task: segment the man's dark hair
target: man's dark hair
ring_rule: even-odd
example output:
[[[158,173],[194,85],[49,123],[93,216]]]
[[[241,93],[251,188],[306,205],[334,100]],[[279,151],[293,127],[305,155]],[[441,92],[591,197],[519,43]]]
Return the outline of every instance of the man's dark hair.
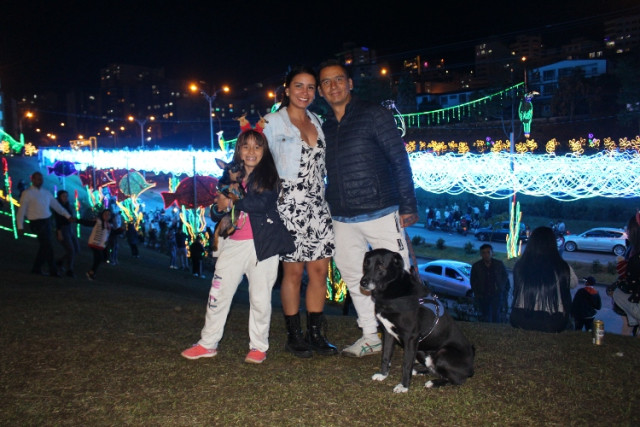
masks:
[[[341,62],[336,59],[328,59],[328,60],[321,62],[318,68],[318,76],[322,69],[332,66],[337,66],[342,68],[346,74],[347,78],[351,78],[351,75],[350,70],[345,64]]]
[[[492,245],[491,245],[487,243],[486,243],[482,245],[481,245],[479,249],[481,251],[487,248],[488,248],[493,251]]]

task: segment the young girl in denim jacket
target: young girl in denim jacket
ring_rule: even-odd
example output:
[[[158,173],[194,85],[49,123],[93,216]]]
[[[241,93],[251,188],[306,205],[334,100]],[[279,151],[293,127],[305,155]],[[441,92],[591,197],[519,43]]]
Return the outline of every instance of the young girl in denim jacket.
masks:
[[[187,359],[216,356],[233,297],[244,275],[248,277],[250,306],[249,323],[249,352],[244,361],[248,363],[261,363],[266,359],[271,313],[271,293],[278,273],[279,255],[295,251],[293,239],[284,226],[278,214],[276,206],[280,182],[276,167],[265,137],[259,132],[247,130],[238,137],[233,161],[244,165],[244,177],[242,183],[247,195],[234,203],[219,192],[216,203],[218,210],[226,210],[237,216],[236,231],[227,238],[218,258],[206,309],[205,324],[197,344],[181,353]]]

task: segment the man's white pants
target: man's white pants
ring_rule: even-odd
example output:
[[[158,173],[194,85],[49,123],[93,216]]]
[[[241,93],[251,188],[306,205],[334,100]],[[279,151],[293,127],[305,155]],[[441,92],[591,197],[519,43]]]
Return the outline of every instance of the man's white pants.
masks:
[[[199,344],[208,349],[216,349],[223,335],[224,328],[233,297],[245,273],[249,283],[249,300],[250,304],[249,329],[250,347],[265,352],[269,349],[268,339],[272,308],[271,303],[272,290],[277,276],[279,259],[276,255],[260,262],[257,261],[253,239],[237,241],[230,239],[226,239],[224,249],[217,260],[205,316],[205,324],[202,330]]]
[[[405,269],[409,270],[410,264],[407,244],[404,229],[400,226],[399,215],[397,211],[378,219],[356,223],[346,223],[333,220],[335,239],[336,253],[334,259],[342,277],[348,287],[353,303],[358,315],[358,324],[364,335],[377,333],[377,323],[374,310],[374,303],[370,295],[363,295],[360,289],[360,281],[363,275],[362,266],[365,253],[370,249],[387,249],[401,254],[405,264]]]

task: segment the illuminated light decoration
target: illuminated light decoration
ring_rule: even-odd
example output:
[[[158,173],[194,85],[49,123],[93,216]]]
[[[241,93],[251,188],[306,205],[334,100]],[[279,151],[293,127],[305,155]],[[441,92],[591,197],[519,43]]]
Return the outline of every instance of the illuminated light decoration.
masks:
[[[15,153],[19,153],[24,146],[24,137],[21,133],[20,141],[15,140],[14,138],[2,129],[0,127],[0,138],[3,142],[3,153],[8,154],[12,152]],[[4,145],[5,141],[8,145],[8,150],[6,151]]]
[[[640,197],[640,157],[637,152],[627,152],[612,151],[599,153],[589,156],[567,155],[563,156],[530,154],[513,155],[503,152],[478,155],[474,154],[459,155],[450,153],[440,155],[424,152],[409,154],[415,186],[432,193],[456,195],[464,193],[495,199],[506,199],[515,193],[538,197],[549,197],[561,201],[570,201],[593,197],[622,198]]]
[[[131,169],[156,173],[172,173],[176,175],[182,175],[193,176],[194,172],[193,164],[194,158],[198,159],[199,166],[197,173],[201,175],[218,176],[222,175],[222,170],[215,162],[215,158],[222,158],[226,161],[230,160],[230,155],[221,151],[212,152],[207,150],[137,150],[133,151],[123,150],[95,150],[91,151],[85,150],[74,150],[52,149],[40,149],[44,163],[53,163],[60,160],[75,162],[77,168],[82,170],[92,166],[97,170],[102,169]]]
[[[223,136],[223,131],[220,131],[215,134],[218,136],[218,140],[219,146],[220,146],[222,151],[225,152],[228,150],[228,146],[226,141]]]
[[[76,234],[79,239],[81,235],[81,225],[79,220],[81,219],[80,211],[81,205],[79,200],[78,191],[79,190],[74,190],[74,196],[75,200],[74,204],[76,213],[76,219],[78,220],[76,224]]]
[[[130,197],[137,197],[144,192],[151,188],[155,187],[157,183],[149,183],[140,172],[133,170],[122,173],[122,171],[114,171],[114,175],[118,176],[117,181],[117,192],[116,196],[118,201],[123,201]]]
[[[8,164],[7,159],[3,157],[2,160],[2,168],[5,179],[4,179],[6,199],[9,201],[11,218],[11,227],[14,235],[14,239],[18,238],[17,226],[16,221],[16,215],[14,201],[11,191],[11,179],[9,175],[8,168]]]
[[[428,192],[454,195],[464,193],[497,199],[507,199],[513,192],[540,197],[548,196],[558,200],[569,201],[593,197],[621,198],[640,197],[640,162],[637,155],[640,150],[640,135],[633,139],[621,138],[619,146],[610,138],[603,138],[603,144],[606,150],[592,155],[578,155],[579,151],[559,157],[552,153],[559,144],[554,138],[545,145],[548,154],[534,154],[529,152],[513,156],[514,170],[510,167],[509,141],[480,141],[484,145],[490,142],[490,152],[483,154],[468,153],[463,155],[445,152],[449,144],[441,142],[418,143],[427,150],[409,153],[415,185]],[[126,164],[127,159],[131,163],[156,173],[182,173],[192,177],[194,156],[199,156],[198,161],[198,175],[220,176],[222,171],[213,159],[217,157],[230,157],[230,153],[202,151],[154,150],[150,151],[106,151],[95,159],[102,169]],[[54,149],[43,149],[40,154],[52,163],[57,159],[64,159],[81,164],[83,158],[90,158],[86,152]],[[419,144],[409,143],[406,148]],[[620,147],[628,147],[624,152]]]
[[[331,258],[328,269],[326,299],[331,301],[338,302],[342,302],[345,300],[347,291],[347,286],[342,278],[333,258]]]
[[[195,209],[188,209],[184,206],[181,206],[179,216],[183,224],[183,231],[186,231],[189,236],[189,241],[193,242],[197,236],[205,231],[206,224],[205,215],[205,210],[202,206]],[[205,247],[207,246],[205,241]]]
[[[135,228],[138,229],[143,218],[143,215],[141,211],[141,205],[138,201],[136,196],[132,195],[131,197],[123,201],[116,201],[116,205],[120,208],[120,213],[123,218],[125,223],[131,223],[135,224]]]
[[[533,91],[525,94],[523,98],[520,102],[518,110],[519,117],[522,123],[525,137],[529,138],[530,134],[531,126],[533,115],[533,110],[532,99],[535,95],[539,95],[539,92]]]
[[[1,213],[10,217],[11,219],[11,227],[0,226],[0,229],[14,233],[14,239],[18,239],[18,236],[15,207],[20,206],[18,201],[12,196],[11,192],[12,182],[8,170],[8,161],[3,156],[2,161],[2,169],[4,177],[4,184],[5,188],[4,191],[0,190],[0,199],[7,201],[10,207],[10,212],[6,213],[4,211],[0,211]],[[37,237],[35,234],[27,233],[25,231],[24,235],[33,238]],[[25,224],[29,222],[26,218],[25,220]]]
[[[91,190],[88,186],[84,186],[87,192],[89,203],[91,210],[97,214],[101,210],[103,209],[104,205],[104,201],[105,197],[102,191],[98,190]]]
[[[520,227],[522,214],[520,210],[520,202],[515,203],[515,194],[510,211],[509,233],[506,237],[506,242],[507,258],[514,258],[520,255],[522,241],[520,241]]]
[[[407,128],[404,117],[402,115],[399,110],[398,110],[394,100],[386,100],[382,102],[382,105],[393,113],[395,118],[397,127],[402,137],[406,136],[406,130]]]
[[[461,120],[465,118],[477,117],[477,110],[486,105],[494,100],[502,100],[508,97],[515,96],[520,88],[525,86],[522,82],[503,90],[469,102],[450,107],[426,112],[402,114],[398,114],[409,127],[419,127],[438,125]]]
[[[25,156],[33,156],[37,154],[38,153],[38,149],[31,143],[30,142],[25,144],[24,153]]]

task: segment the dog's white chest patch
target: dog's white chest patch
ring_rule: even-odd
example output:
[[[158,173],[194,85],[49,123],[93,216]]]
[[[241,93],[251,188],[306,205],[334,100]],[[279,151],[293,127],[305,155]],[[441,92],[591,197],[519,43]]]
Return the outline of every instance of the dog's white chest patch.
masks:
[[[379,314],[375,314],[377,318],[384,327],[387,332],[391,335],[399,342],[400,342],[399,338],[397,334],[394,329],[394,324],[387,319],[383,317]]]

